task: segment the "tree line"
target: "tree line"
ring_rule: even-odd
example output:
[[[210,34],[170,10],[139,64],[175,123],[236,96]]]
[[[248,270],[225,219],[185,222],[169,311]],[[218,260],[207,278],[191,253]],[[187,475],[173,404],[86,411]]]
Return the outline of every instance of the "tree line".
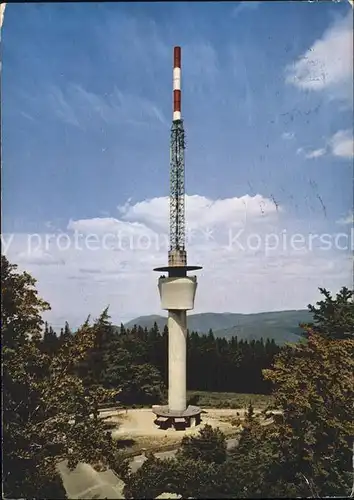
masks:
[[[108,310],[104,310],[100,318],[101,330],[95,346],[79,372],[87,384],[101,385],[107,388],[121,388],[120,401],[127,404],[151,404],[163,402],[165,395],[165,388],[168,384],[168,329],[166,325],[161,333],[156,323],[150,329],[135,325],[129,329],[123,326],[115,327],[109,320]],[[263,377],[262,370],[271,367],[275,357],[281,349],[273,339],[247,341],[233,337],[229,339],[215,337],[211,328],[207,334],[200,334],[193,331],[187,333],[187,386],[189,390],[198,391],[231,392],[257,394],[270,394],[271,386]],[[47,354],[54,355],[64,342],[70,341],[75,334],[70,329],[67,321],[58,336],[52,327],[45,323],[42,347]]]

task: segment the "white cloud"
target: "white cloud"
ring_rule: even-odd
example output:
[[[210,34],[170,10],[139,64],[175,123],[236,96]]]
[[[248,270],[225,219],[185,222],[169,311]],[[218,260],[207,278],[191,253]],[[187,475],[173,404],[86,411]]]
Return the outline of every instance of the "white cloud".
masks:
[[[37,248],[37,246],[33,246],[33,250],[31,252],[25,251],[18,253],[18,261],[22,263],[28,265],[37,265],[42,266],[53,265],[60,266],[65,265],[65,259],[58,257],[56,257],[47,251],[43,250],[43,248]]]
[[[248,12],[256,10],[261,4],[261,2],[259,1],[251,1],[253,2],[245,1],[240,1],[242,2],[237,2],[237,4],[233,9],[232,13],[232,17],[236,17],[240,15],[243,12]]]
[[[354,212],[349,212],[347,216],[342,218],[337,221],[337,224],[343,225],[347,225],[349,224],[353,225],[354,223]]]
[[[69,221],[67,228],[69,230],[80,232],[86,234],[97,234],[102,235],[102,234],[126,232],[142,233],[146,232],[148,228],[142,224],[138,222],[132,222],[127,224],[126,222],[110,217],[100,217],[102,218],[97,218],[77,220],[76,221],[72,220]]]
[[[71,104],[70,100],[67,99],[64,92],[60,88],[55,86],[51,86],[48,90],[48,93],[46,97],[49,105],[57,117],[65,123],[67,123],[76,127],[81,128],[80,122],[76,113]]]
[[[352,103],[353,95],[353,24],[352,11],[345,17],[335,21],[324,33],[320,39],[316,40],[310,48],[294,63],[286,68],[286,82],[294,85],[303,90],[318,91],[328,90],[332,98],[338,98],[348,100]]]
[[[351,130],[340,130],[331,138],[330,143],[333,155],[344,158],[352,158],[354,155],[354,143],[353,134]]]
[[[294,138],[295,136],[296,135],[292,132],[284,132],[281,137],[282,137],[282,139],[286,140],[290,140]]]
[[[308,159],[313,159],[318,158],[326,154],[326,149],[322,148],[321,148],[309,152],[305,154],[305,157]]]
[[[306,151],[303,147],[299,147],[296,151],[297,156],[298,155],[302,155],[307,159],[315,159],[321,157],[325,155],[327,151],[325,148],[320,148],[313,150]]]
[[[212,200],[203,196],[197,195],[186,196],[185,204],[187,225],[191,229],[196,229],[202,227],[209,227],[217,225],[239,226],[246,224],[249,219],[255,221],[260,218],[269,217],[282,210],[282,207],[276,207],[273,201],[258,194],[254,196],[247,195],[237,198],[238,197],[216,200]],[[163,198],[156,198],[137,203],[133,205],[129,203],[118,207],[123,219],[127,221],[135,220],[144,224],[148,223],[158,228],[167,230],[169,220],[168,215],[169,206],[168,203],[168,196]]]
[[[199,283],[195,312],[222,311],[251,312],[297,308],[303,308],[318,297],[317,286],[323,286],[335,291],[344,284],[350,284],[351,268],[347,253],[331,248],[324,250],[317,239],[311,248],[308,241],[308,228],[303,233],[303,241],[292,246],[291,239],[299,230],[287,217],[285,207],[276,207],[272,200],[259,194],[215,200],[199,195],[186,196],[186,209],[189,231],[187,235],[188,263],[204,266],[199,275]],[[25,234],[16,234],[7,253],[10,260],[32,273],[38,280],[39,293],[53,305],[46,318],[60,327],[66,318],[74,327],[81,323],[90,312],[95,318],[108,303],[113,322],[126,321],[139,315],[161,313],[157,284],[157,275],[152,268],[167,264],[168,236],[168,199],[163,197],[134,203],[129,202],[120,208],[119,218],[105,217],[68,221],[67,233],[57,232],[46,239],[44,234],[34,238]],[[321,233],[318,227],[312,229],[314,233]]]
[[[60,119],[65,122],[80,128],[85,128],[90,123],[97,123],[97,120],[109,124],[124,123],[132,125],[149,125],[160,124],[167,125],[167,121],[162,112],[155,103],[141,96],[128,93],[128,92],[123,93],[116,87],[108,94],[100,95],[87,91],[83,86],[71,84],[64,89],[53,86],[49,89],[46,97],[53,113]]]
[[[313,150],[306,152],[303,147],[298,148],[296,152],[298,155],[302,154],[308,159],[313,159],[321,157],[328,153],[332,154],[334,156],[346,159],[354,158],[354,144],[353,131],[349,130],[341,130],[334,134],[330,139],[326,141],[325,147]]]
[[[121,215],[123,220],[128,221],[138,221],[143,224],[149,222],[158,228],[166,230],[169,222],[168,215],[168,197],[161,197],[146,200],[133,204],[129,201],[123,205],[117,206],[118,210]]]

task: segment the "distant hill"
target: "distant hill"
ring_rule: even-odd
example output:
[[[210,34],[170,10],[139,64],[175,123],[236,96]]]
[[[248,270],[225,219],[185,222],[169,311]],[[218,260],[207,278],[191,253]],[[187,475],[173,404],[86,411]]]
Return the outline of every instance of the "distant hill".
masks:
[[[302,331],[299,327],[299,323],[308,322],[312,322],[312,315],[306,310],[291,310],[287,311],[281,311],[249,314],[227,313],[205,313],[188,315],[188,327],[190,331],[195,331],[201,333],[207,333],[211,327],[215,336],[229,338],[236,335],[239,339],[245,339],[250,340],[254,339],[267,338],[274,339],[277,344],[281,345],[287,342],[295,342],[299,340]],[[130,328],[135,325],[139,325],[143,327],[151,328],[156,322],[161,332],[167,323],[167,318],[159,315],[151,315],[149,316],[142,316],[134,319],[125,324],[125,327]]]

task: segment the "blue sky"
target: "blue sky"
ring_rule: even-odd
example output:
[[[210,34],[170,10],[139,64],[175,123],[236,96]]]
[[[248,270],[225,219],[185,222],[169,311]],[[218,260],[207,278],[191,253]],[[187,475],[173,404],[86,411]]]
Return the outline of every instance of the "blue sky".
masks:
[[[260,195],[266,200],[275,200],[287,216],[279,225],[309,231],[320,230],[332,233],[338,229],[338,221],[349,221],[353,203],[352,115],[351,8],[348,2],[170,3],[13,4],[7,7],[2,32],[2,191],[3,233],[46,232],[49,227],[66,232],[76,221],[98,221],[123,220],[153,225],[152,212],[139,213],[139,204],[168,196],[169,152],[169,134],[172,111],[172,47],[182,45],[182,108],[187,138],[186,165],[186,190],[188,195],[203,197],[214,202],[224,199],[224,206],[243,197]],[[158,302],[148,306],[125,312],[126,316],[158,308]],[[42,272],[37,259],[33,274]],[[119,207],[130,205],[122,217]]]

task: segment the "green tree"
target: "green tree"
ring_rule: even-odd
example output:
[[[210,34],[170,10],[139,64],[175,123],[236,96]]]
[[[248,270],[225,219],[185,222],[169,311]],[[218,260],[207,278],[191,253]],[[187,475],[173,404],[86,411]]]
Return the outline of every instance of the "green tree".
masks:
[[[60,346],[60,341],[55,332],[51,326],[48,329],[48,325],[46,321],[43,337],[42,344],[42,348],[43,352],[48,353],[46,354],[52,355],[57,352]]]
[[[109,434],[105,432],[103,419],[99,418],[98,407],[100,400],[108,395],[106,391],[86,389],[76,373],[77,366],[85,357],[94,344],[97,333],[97,325],[90,326],[88,321],[81,327],[68,345],[64,344],[56,355],[50,356],[41,349],[42,312],[49,309],[49,304],[38,297],[35,287],[36,281],[26,272],[21,273],[2,255],[1,260],[2,343],[3,383],[3,489],[5,498],[63,498],[64,494],[56,472],[56,465],[60,460],[67,459],[70,467],[74,467],[80,460],[94,464],[110,464],[120,459]]]
[[[112,341],[104,345],[103,354],[100,364],[101,368],[101,382],[105,388],[115,388],[119,386],[120,390],[119,398],[122,403],[129,404],[151,404],[161,402],[164,387],[162,382],[161,375],[157,368],[150,363],[144,362],[145,357],[144,348],[144,342],[137,337],[127,335],[118,337]]]
[[[73,335],[71,330],[67,321],[66,320],[64,327],[65,328],[61,328],[59,339],[59,344],[62,345],[66,344],[67,346],[73,339]]]
[[[300,474],[307,484],[312,484],[312,490],[321,495],[347,495],[350,482],[351,460],[351,438],[354,434],[353,410],[354,390],[354,340],[334,340],[314,333],[309,335],[308,343],[286,346],[277,358],[273,370],[266,370],[264,376],[276,386],[274,394],[274,405],[282,410],[282,415],[278,419],[276,438],[279,444],[280,457],[287,465],[287,476],[292,473],[294,480]]]
[[[200,429],[197,435],[184,436],[182,440],[181,445],[177,453],[177,458],[182,459],[201,460],[208,463],[214,463],[218,464],[223,463],[226,459],[226,438],[219,428],[214,428],[210,425],[206,425]]]
[[[185,436],[182,442],[181,447],[174,458],[162,460],[150,455],[138,471],[125,476],[126,485],[125,490],[126,498],[155,498],[162,493],[168,493],[182,496],[182,498],[234,498],[234,493],[237,489],[237,479],[234,474],[234,470],[230,468],[226,458],[226,446],[225,435],[219,430],[207,425],[199,431],[192,441]]]
[[[155,498],[162,493],[168,493],[182,496],[182,498],[218,498],[219,486],[218,467],[216,464],[187,458],[183,460],[179,460],[175,458],[161,460],[154,457],[150,456],[136,473],[128,475],[125,479],[126,483],[124,493],[126,498]]]
[[[35,287],[36,280],[25,272],[20,274],[16,273],[17,266],[9,263],[5,256],[1,256],[1,294],[2,344],[9,356],[12,349],[26,342],[29,336],[34,335],[38,336],[43,324],[41,313],[50,309],[50,305],[45,301],[38,297],[38,293]]]
[[[326,300],[319,302],[317,308],[310,306],[315,318],[315,327],[312,331],[310,325],[304,325],[308,339],[306,343],[285,346],[276,357],[273,368],[263,372],[265,377],[273,386],[273,409],[280,410],[280,414],[273,414],[273,425],[262,427],[257,418],[248,423],[242,433],[239,445],[233,453],[232,461],[239,480],[239,494],[250,497],[309,496],[347,495],[350,491],[351,451],[354,428],[352,413],[354,390],[354,346],[352,321],[353,309],[352,294],[343,288],[334,300],[323,290]]]
[[[141,404],[148,404],[146,403],[155,404],[160,403],[163,395],[164,388],[159,371],[152,365],[147,363],[137,365],[139,364],[131,365],[131,377],[129,387],[130,398],[133,398]]]
[[[335,299],[329,291],[323,288],[319,288],[320,292],[325,298],[317,302],[317,307],[313,305],[308,305],[308,309],[313,315],[313,323],[302,325],[306,332],[308,331],[317,333],[322,336],[334,339],[343,339],[354,338],[354,291],[350,290],[346,287],[342,287],[342,289],[337,293]]]
[[[86,358],[80,363],[78,371],[79,375],[84,380],[86,387],[95,386],[102,386],[104,380],[106,367],[105,360],[105,354],[110,351],[112,342],[118,338],[110,319],[107,306],[97,319],[95,323],[96,334],[94,340],[93,345],[88,352]],[[117,388],[118,383],[116,379],[114,387]]]

